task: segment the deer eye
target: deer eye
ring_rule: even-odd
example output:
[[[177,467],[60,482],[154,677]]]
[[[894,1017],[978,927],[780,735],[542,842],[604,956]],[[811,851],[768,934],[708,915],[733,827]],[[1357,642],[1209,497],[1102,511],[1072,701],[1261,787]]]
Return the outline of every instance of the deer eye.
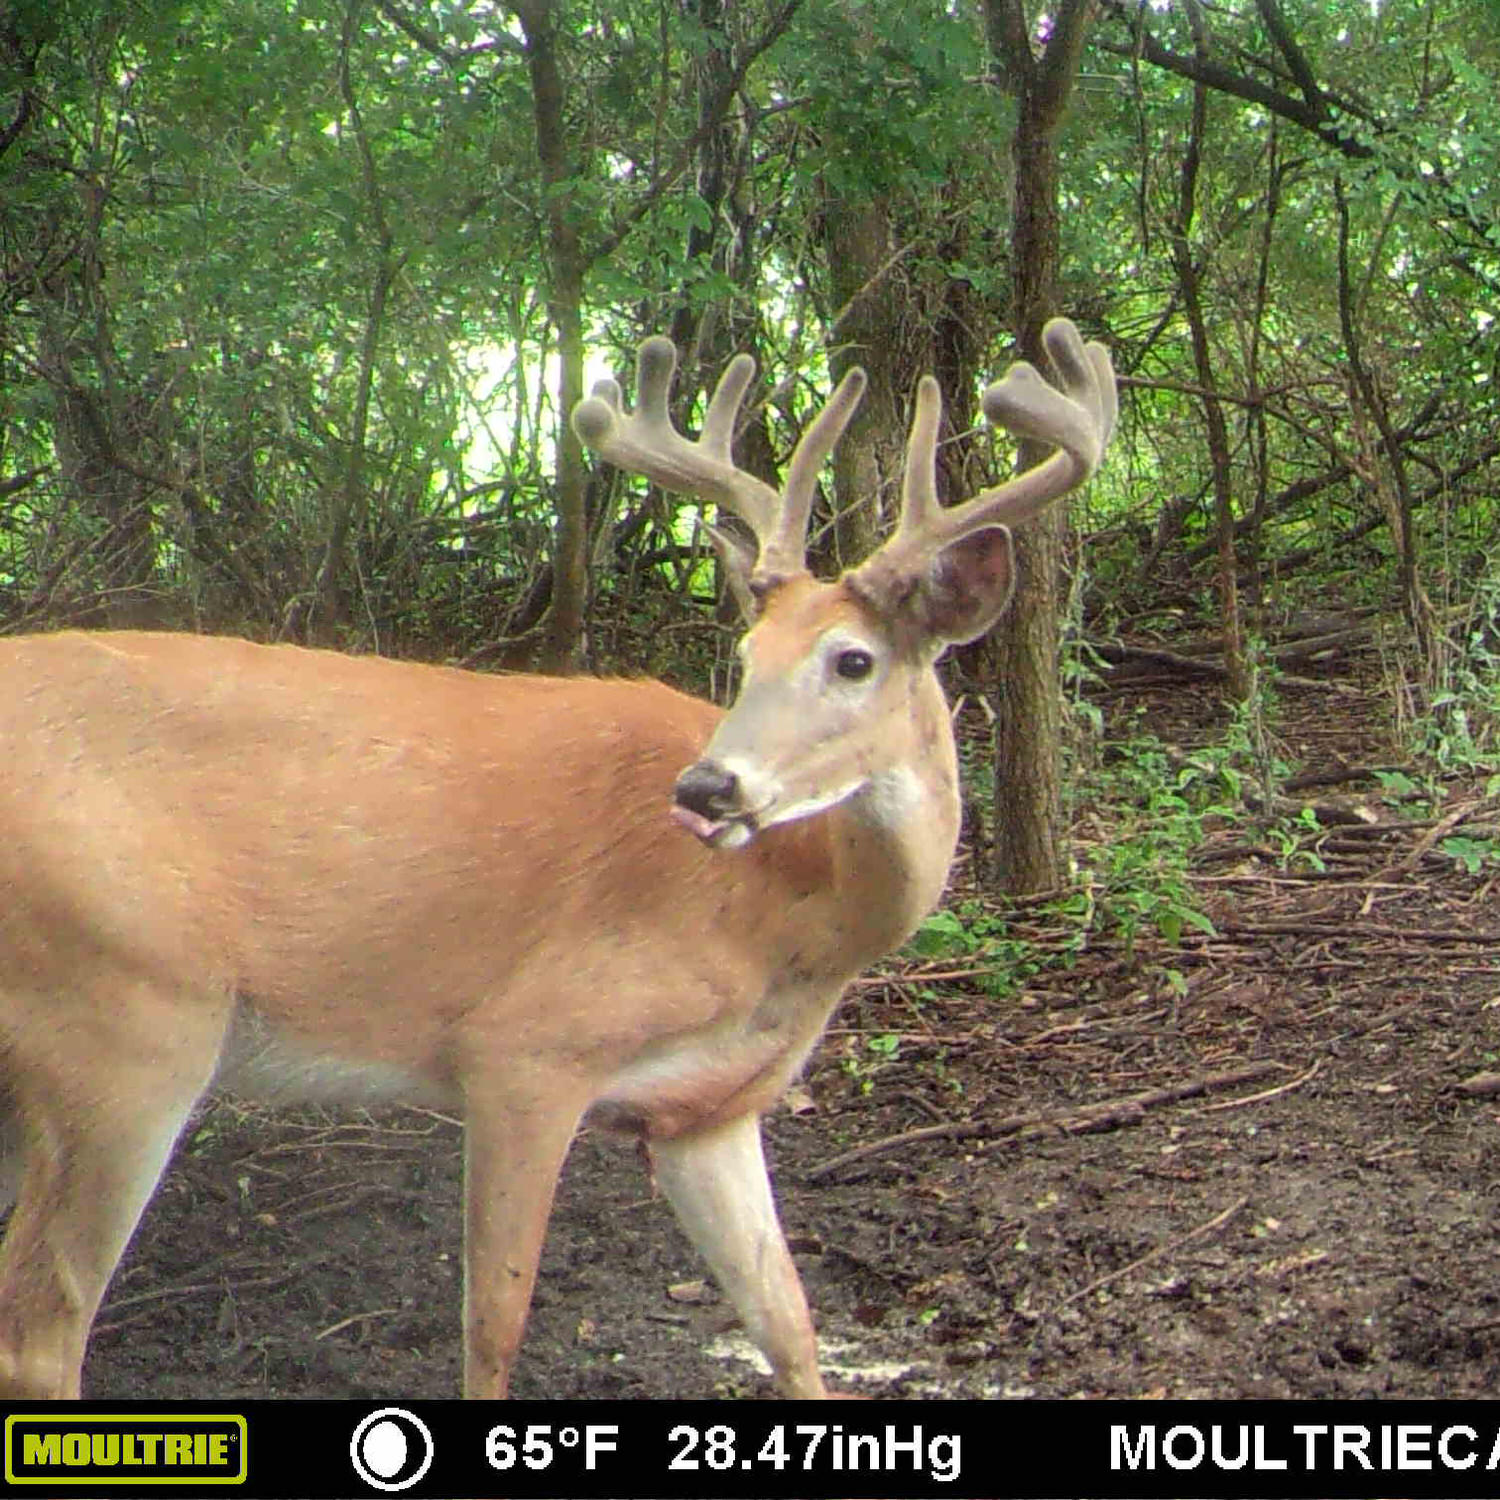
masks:
[[[874,659],[870,652],[862,649],[846,649],[839,653],[835,662],[835,669],[839,676],[851,681],[858,681],[867,678],[873,669]]]

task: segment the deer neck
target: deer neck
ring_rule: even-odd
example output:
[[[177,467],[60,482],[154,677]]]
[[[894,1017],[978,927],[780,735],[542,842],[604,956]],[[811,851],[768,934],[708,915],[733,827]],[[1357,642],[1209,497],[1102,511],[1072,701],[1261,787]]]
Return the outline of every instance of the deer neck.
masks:
[[[947,705],[934,672],[920,677],[912,695],[910,716],[892,733],[900,751],[858,791],[824,817],[832,864],[830,891],[856,973],[906,940],[941,897],[956,846],[960,821],[957,756]]]

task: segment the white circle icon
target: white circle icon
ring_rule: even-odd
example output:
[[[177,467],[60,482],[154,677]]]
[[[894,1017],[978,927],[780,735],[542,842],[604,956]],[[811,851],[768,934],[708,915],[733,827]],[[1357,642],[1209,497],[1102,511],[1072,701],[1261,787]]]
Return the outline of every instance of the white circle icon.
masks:
[[[356,1474],[371,1487],[384,1492],[397,1492],[410,1488],[424,1477],[432,1462],[434,1445],[430,1429],[416,1416],[405,1408],[390,1407],[377,1410],[364,1417],[354,1431],[350,1444],[350,1458]]]

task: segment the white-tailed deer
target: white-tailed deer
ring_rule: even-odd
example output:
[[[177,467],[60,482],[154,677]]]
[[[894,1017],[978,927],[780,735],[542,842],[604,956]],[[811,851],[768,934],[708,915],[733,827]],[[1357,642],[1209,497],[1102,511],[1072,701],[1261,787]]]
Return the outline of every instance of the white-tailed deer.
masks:
[[[584,1116],[645,1139],[662,1189],[792,1397],[823,1396],[812,1321],[781,1231],[762,1156],[759,1117],[803,1064],[847,981],[904,939],[941,894],[960,821],[954,736],[933,664],[946,643],[974,639],[994,622],[1013,586],[1008,530],[1091,475],[1114,423],[1115,394],[1108,354],[1059,320],[1045,334],[1061,390],[1019,363],[983,397],[992,420],[1060,451],[1012,481],[948,509],[936,500],[937,384],[919,385],[898,529],[865,564],[826,584],[805,571],[805,535],[817,472],[860,398],[862,375],[849,375],[799,444],[781,495],[732,464],[731,431],[754,366],[743,356],[727,367],[695,443],[671,430],[666,406],[676,356],[665,339],[642,346],[633,415],[608,381],[574,413],[577,432],[607,460],[737,512],[758,539],[757,556],[722,542],[756,617],[742,645],[744,685],[728,714],[655,683],[494,676],[224,639],[141,633],[40,635],[0,642],[0,1092],[9,1120],[4,1159],[16,1203],[0,1255],[0,1395],[74,1397],[95,1311],[189,1112],[215,1081],[255,1097],[430,1101],[466,1114],[465,1393],[501,1396],[519,1346],[558,1173]]]

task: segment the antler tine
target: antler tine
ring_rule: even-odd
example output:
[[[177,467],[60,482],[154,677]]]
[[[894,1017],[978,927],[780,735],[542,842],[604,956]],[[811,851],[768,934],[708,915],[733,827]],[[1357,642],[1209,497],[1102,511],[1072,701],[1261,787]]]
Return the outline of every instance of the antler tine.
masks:
[[[937,523],[942,511],[936,485],[936,448],[942,413],[941,389],[935,378],[925,374],[918,382],[912,421],[905,453],[898,534],[925,532]]]
[[[602,379],[572,413],[572,427],[581,441],[611,464],[646,477],[668,489],[728,507],[750,526],[763,550],[776,532],[780,500],[774,488],[735,465],[731,452],[736,417],[755,370],[754,360],[744,353],[732,360],[719,380],[705,416],[702,433],[696,442],[686,439],[670,424],[668,397],[678,355],[670,339],[658,336],[647,339],[638,350],[634,411],[627,416],[617,381]]]
[[[986,389],[981,403],[989,420],[1019,436],[1052,444],[1060,450],[1033,468],[958,505],[944,509],[938,502],[935,483],[935,448],[942,403],[936,385],[925,378],[918,386],[916,407],[907,454],[902,516],[894,541],[909,547],[940,547],[987,526],[1021,524],[1088,479],[1096,469],[1113,428],[1117,409],[1114,375],[1108,352],[1100,343],[1085,343],[1069,319],[1052,319],[1043,330],[1043,343],[1059,375],[1061,390],[1047,383],[1028,361],[1019,361]]]
[[[1011,480],[981,493],[960,508],[966,518],[960,533],[991,524],[1020,525],[1087,480],[1097,468],[1113,428],[1117,409],[1114,376],[1108,352],[1098,343],[1085,344],[1071,320],[1052,319],[1043,330],[1043,343],[1059,376],[1062,390],[1047,383],[1029,362],[1019,361],[985,392],[981,403],[988,419],[1018,436],[1054,444],[1060,451]]]
[[[808,425],[796,446],[790,462],[773,536],[763,539],[755,573],[762,577],[779,577],[803,571],[806,566],[806,537],[820,469],[843,433],[862,397],[867,383],[863,368],[851,367],[815,419]]]

